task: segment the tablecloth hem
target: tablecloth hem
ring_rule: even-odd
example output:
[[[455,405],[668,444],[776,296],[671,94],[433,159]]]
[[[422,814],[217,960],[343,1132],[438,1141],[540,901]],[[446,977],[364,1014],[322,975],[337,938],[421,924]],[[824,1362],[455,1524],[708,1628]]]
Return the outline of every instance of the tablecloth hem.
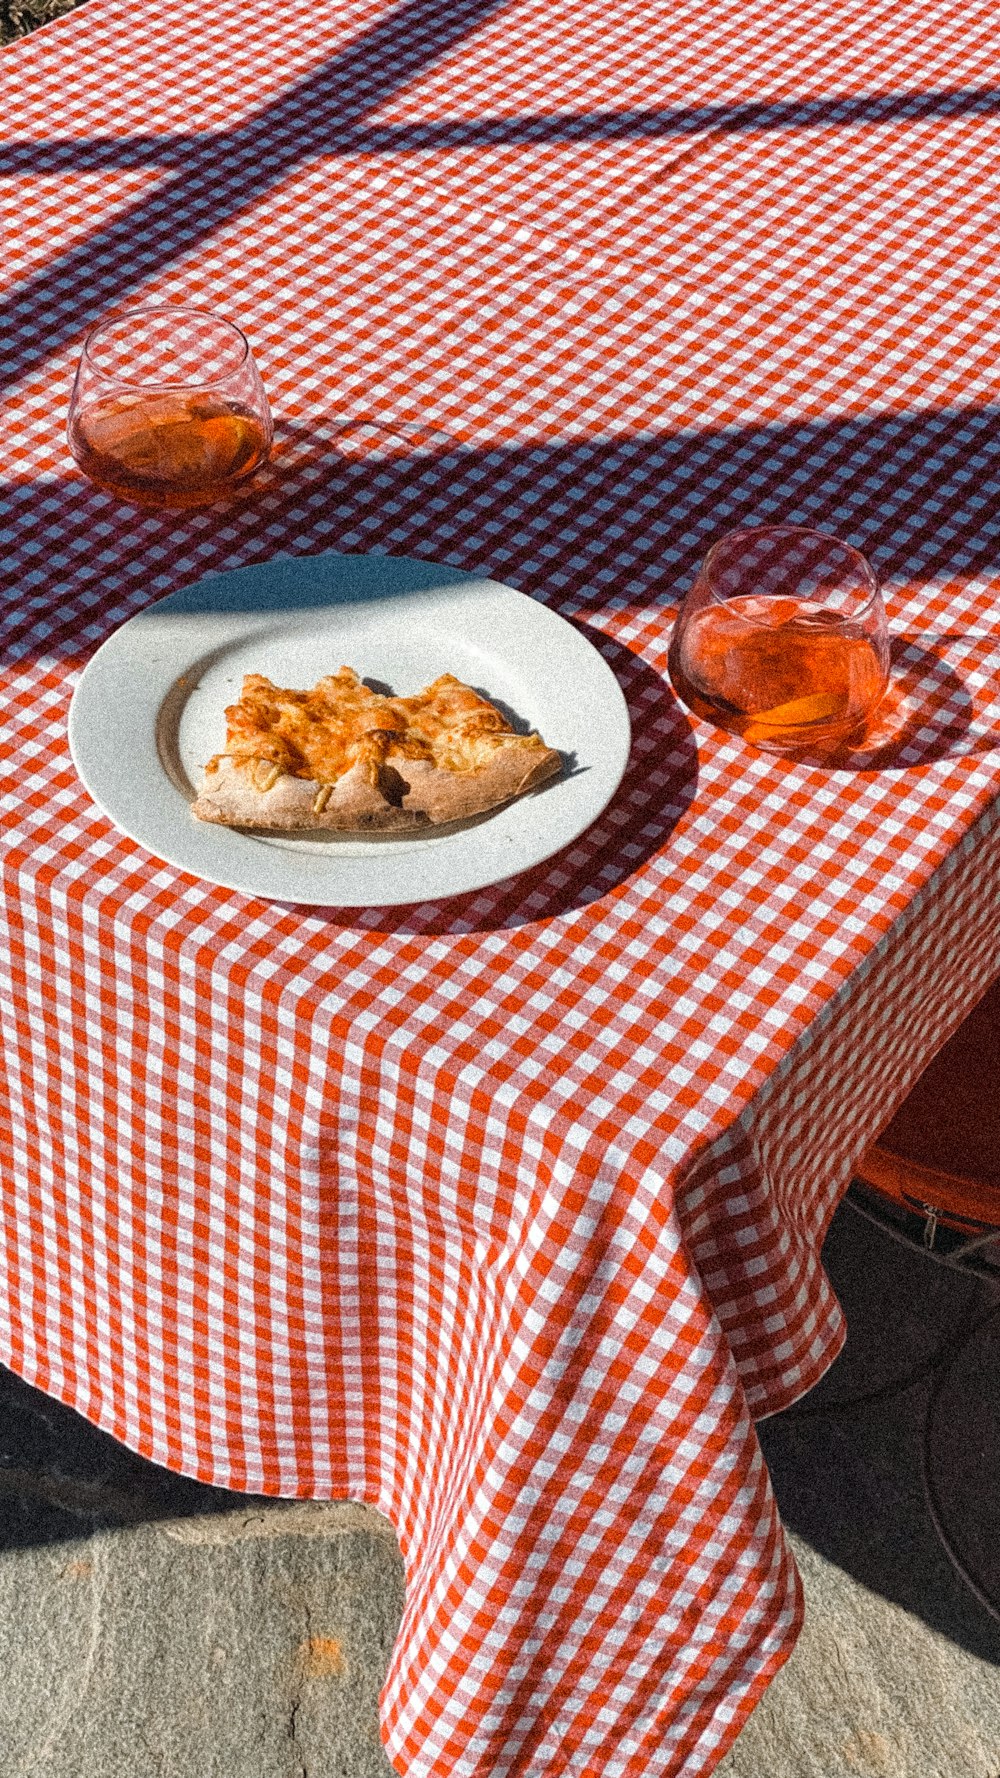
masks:
[[[812,1391],[818,1385],[839,1356],[845,1344],[848,1331],[846,1321],[842,1318],[839,1328],[834,1337],[834,1343],[828,1355],[824,1355],[821,1369],[804,1382],[795,1384],[779,1402],[777,1406],[770,1406],[760,1413],[751,1409],[752,1417],[755,1425],[788,1410]]]

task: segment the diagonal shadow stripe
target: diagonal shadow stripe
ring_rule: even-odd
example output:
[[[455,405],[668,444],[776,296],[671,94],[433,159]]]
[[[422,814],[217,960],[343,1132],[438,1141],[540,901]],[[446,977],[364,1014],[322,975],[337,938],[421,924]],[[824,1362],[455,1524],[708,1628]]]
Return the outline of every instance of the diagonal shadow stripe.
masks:
[[[1000,95],[991,87],[861,98],[634,112],[377,127],[362,120],[503,6],[507,0],[457,0],[444,22],[435,0],[408,1],[233,131],[46,144],[14,144],[0,150],[0,172],[154,165],[172,169],[172,176],[11,290],[0,305],[0,387],[10,386],[133,290],[249,208],[305,160],[330,154],[430,151],[488,146],[867,123],[997,112]]]
[[[444,11],[436,0],[408,0],[257,113],[235,133],[194,136],[173,176],[53,260],[10,292],[0,306],[0,387],[8,386],[60,348],[131,290],[193,248],[277,186],[303,159],[326,152],[331,135],[350,129],[466,37],[473,28],[504,6],[508,0],[454,0]]]
[[[38,681],[25,670],[34,662],[54,689],[124,620],[157,593],[237,561],[266,561],[283,545],[296,553],[382,550],[490,574],[561,609],[605,653],[630,701],[634,733],[646,737],[623,793],[632,805],[627,845],[616,821],[599,822],[575,847],[572,865],[546,886],[544,866],[526,911],[524,878],[514,881],[489,916],[491,928],[562,915],[626,880],[668,837],[694,786],[697,764],[687,722],[665,680],[667,643],[678,604],[709,544],[730,527],[780,520],[807,523],[844,537],[864,549],[887,586],[889,619],[906,697],[914,694],[917,718],[903,756],[876,756],[872,769],[897,771],[973,753],[1000,761],[996,697],[996,587],[1000,573],[1000,408],[970,406],[941,410],[515,444],[484,449],[393,446],[372,457],[345,459],[335,419],[284,427],[278,457],[244,495],[216,510],[212,531],[226,540],[205,552],[204,514],[136,513],[75,476],[0,488],[0,647],[10,670],[9,722],[41,733],[53,716],[37,706]],[[981,584],[957,599],[953,617],[931,610],[930,585],[974,577]],[[903,619],[902,597],[916,601]]]
[[[970,88],[918,93],[887,94],[817,100],[676,108],[672,109],[517,116],[360,127],[333,118],[327,121],[328,134],[313,154],[375,154],[666,138],[696,134],[750,133],[904,123],[973,116],[1000,116],[1000,89]],[[143,167],[182,168],[206,150],[220,155],[241,147],[248,125],[233,130],[207,134],[181,132],[113,138],[74,138],[0,144],[0,176]],[[257,134],[256,120],[249,128]]]
[[[684,137],[689,135],[754,133],[917,122],[973,115],[1000,115],[1000,89],[984,88],[917,94],[891,94],[829,100],[596,113],[568,115],[490,118],[406,125],[372,126],[351,133],[349,151],[378,153],[469,148]]]
[[[1000,574],[1000,407],[969,405],[944,409],[705,428],[477,448],[407,447],[360,458],[345,456],[336,416],[280,426],[278,455],[247,492],[225,509],[227,532],[265,558],[286,529],[298,549],[382,547],[439,561],[445,546],[458,551],[455,565],[491,570],[571,610],[673,608],[710,542],[734,526],[783,520],[806,523],[843,536],[865,551],[885,582],[908,583]],[[145,552],[185,554],[185,533],[199,539],[198,515],[146,514],[137,533],[135,513],[71,474],[65,481],[0,485],[0,641],[9,659],[29,655],[64,622],[67,646],[80,647],[80,611],[117,607],[124,593],[93,551],[93,526],[99,518],[129,545],[122,562],[132,564],[143,586]],[[56,609],[49,600],[26,601],[23,572],[26,545],[30,560],[44,564],[53,550],[72,570],[82,606],[75,610],[63,588]]]

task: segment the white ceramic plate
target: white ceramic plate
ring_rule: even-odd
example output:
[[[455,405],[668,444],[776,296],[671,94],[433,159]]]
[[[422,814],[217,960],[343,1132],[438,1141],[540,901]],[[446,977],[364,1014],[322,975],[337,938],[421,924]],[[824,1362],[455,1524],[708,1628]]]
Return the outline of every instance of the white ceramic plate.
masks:
[[[89,661],[72,699],[68,733],[74,763],[92,798],[118,827],[157,856],[214,883],[271,899],[332,906],[394,905],[444,897],[481,888],[531,867],[566,846],[595,820],[613,796],[626,766],[632,737],[621,687],[602,657],[576,629],[538,601],[500,584],[429,563],[388,557],[328,555],[286,559],[210,577],[151,606],[118,629]],[[519,728],[537,729],[567,762],[561,777],[491,815],[443,831],[379,838],[261,835],[199,823],[189,813],[202,765],[225,744],[224,707],[238,698],[244,672],[259,670],[280,684],[305,688],[343,664],[399,694],[412,694],[446,670],[476,687],[506,710]]]

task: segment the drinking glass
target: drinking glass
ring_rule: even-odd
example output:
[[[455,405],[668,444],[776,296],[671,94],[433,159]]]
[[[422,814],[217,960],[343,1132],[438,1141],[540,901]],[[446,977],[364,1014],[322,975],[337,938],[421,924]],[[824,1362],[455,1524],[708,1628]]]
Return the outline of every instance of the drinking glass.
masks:
[[[139,309],[109,317],[87,334],[73,388],[68,423],[68,447],[81,470],[100,487],[141,506],[179,508],[206,505],[229,496],[266,461],[274,436],[269,404],[246,339],[237,326],[206,311],[171,304]]]
[[[784,525],[741,529],[728,534],[711,548],[686,599],[671,638],[668,665],[675,691],[696,714],[766,750],[779,753],[830,752],[862,734],[883,695],[888,681],[889,647],[884,607],[875,573],[860,552],[833,537],[803,527]]]

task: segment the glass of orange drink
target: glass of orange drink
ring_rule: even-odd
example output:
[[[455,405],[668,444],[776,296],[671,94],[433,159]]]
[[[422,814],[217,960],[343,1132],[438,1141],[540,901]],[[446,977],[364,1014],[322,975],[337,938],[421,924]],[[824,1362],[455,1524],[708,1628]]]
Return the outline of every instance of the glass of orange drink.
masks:
[[[273,425],[267,398],[247,341],[237,326],[207,311],[166,303],[111,316],[94,328],[85,340],[72,394],[68,424],[68,446],[79,468],[100,487],[139,506],[178,508],[204,506],[232,495],[267,460],[273,440]]]
[[[754,526],[727,534],[711,548],[682,607],[670,643],[669,672],[675,691],[697,715],[765,750],[790,755],[833,752],[863,736],[888,682],[889,646],[885,612],[877,577],[863,555],[847,543],[803,526]]]

